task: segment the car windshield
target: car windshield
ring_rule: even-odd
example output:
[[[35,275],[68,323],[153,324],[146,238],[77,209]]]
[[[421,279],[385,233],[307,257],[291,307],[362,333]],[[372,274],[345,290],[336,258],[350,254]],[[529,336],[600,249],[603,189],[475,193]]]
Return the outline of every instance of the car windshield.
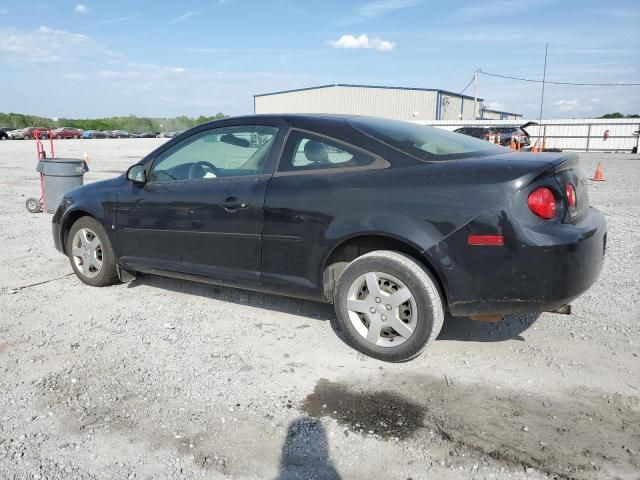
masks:
[[[480,155],[494,155],[506,152],[505,148],[482,140],[445,130],[402,121],[368,117],[357,117],[350,120],[351,125],[364,133],[408,154],[421,160],[430,161],[439,161],[470,157]]]

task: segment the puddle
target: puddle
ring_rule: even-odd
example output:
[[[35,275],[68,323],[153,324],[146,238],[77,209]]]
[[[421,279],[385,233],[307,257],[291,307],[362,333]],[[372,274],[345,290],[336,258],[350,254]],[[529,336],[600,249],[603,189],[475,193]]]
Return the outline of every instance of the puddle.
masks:
[[[317,418],[327,416],[334,418],[341,424],[347,426],[354,432],[371,433],[379,435],[384,438],[396,437],[400,439],[406,438],[423,426],[424,411],[422,407],[405,399],[398,395],[388,391],[378,392],[358,392],[352,391],[339,384],[331,382],[325,379],[321,379],[316,386],[313,393],[306,398],[303,405],[304,411],[309,415]]]

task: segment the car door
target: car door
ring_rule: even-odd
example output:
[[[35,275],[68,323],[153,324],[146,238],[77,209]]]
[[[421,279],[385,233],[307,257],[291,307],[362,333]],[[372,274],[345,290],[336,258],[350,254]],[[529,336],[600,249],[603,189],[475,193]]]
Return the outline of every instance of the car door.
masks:
[[[265,190],[270,177],[268,169],[273,162],[274,146],[281,142],[282,129],[269,125],[234,125],[200,131],[174,144],[154,158],[148,167],[145,184],[129,184],[118,198],[117,228],[122,261],[125,266],[134,270],[175,272],[206,277],[228,284],[257,284],[260,278],[261,235]]]
[[[336,139],[301,130],[291,129],[276,171],[266,192],[263,238],[262,285],[269,290],[307,298],[320,299],[323,293],[320,267],[326,254],[328,230],[337,214],[345,218],[363,206],[367,209],[373,208],[374,203],[362,200],[373,191],[358,188],[364,178],[371,175],[373,171],[384,169],[390,165],[387,161],[359,148]]]

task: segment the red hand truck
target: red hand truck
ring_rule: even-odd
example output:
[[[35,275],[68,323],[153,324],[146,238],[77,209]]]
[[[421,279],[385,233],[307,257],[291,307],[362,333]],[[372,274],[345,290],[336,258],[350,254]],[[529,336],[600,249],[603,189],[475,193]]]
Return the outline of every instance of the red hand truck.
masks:
[[[36,129],[33,134],[36,143],[37,157],[38,161],[46,159],[47,157],[46,151],[43,142],[48,137],[49,141],[50,151],[49,158],[55,158],[53,139],[53,134],[51,129]],[[46,202],[44,187],[44,177],[43,173],[40,173],[40,198],[31,197],[26,200],[26,207],[29,212],[34,213],[38,213],[45,210]]]

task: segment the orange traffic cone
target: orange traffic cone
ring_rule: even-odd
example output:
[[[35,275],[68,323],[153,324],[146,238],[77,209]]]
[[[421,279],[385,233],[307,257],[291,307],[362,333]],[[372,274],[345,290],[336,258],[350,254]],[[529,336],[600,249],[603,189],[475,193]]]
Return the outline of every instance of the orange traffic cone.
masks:
[[[512,132],[511,137],[509,147],[511,150],[516,150],[515,142],[515,138],[513,133]]]
[[[599,162],[594,176],[591,180],[596,181],[603,181],[605,180],[603,174],[601,162]]]

